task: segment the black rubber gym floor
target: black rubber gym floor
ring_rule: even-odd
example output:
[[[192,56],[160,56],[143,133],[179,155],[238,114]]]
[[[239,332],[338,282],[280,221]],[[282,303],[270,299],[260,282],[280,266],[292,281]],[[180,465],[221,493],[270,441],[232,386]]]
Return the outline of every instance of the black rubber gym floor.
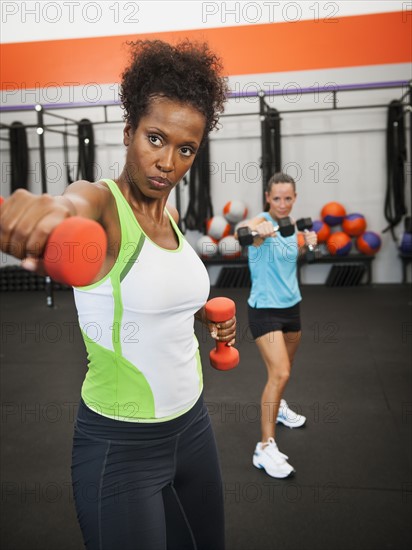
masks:
[[[209,367],[208,354],[214,343],[198,325],[198,333],[204,366],[205,396],[215,429],[223,472],[227,528],[227,550],[406,550],[412,546],[411,519],[412,405],[411,388],[412,328],[410,287],[403,285],[374,285],[353,287],[302,286],[303,337],[285,397],[291,406],[307,416],[307,426],[294,430],[279,425],[276,441],[297,471],[293,478],[278,481],[252,466],[252,453],[260,436],[259,399],[267,375],[246,325],[247,288],[213,289],[212,296],[225,295],[236,301],[238,313],[238,346],[242,363],[231,372],[218,372]],[[83,546],[75,515],[70,482],[71,439],[80,390],[85,371],[85,354],[76,323],[76,316],[71,291],[56,291],[54,308],[47,308],[43,292],[7,292],[1,294],[1,431],[1,549],[6,550],[80,550]]]

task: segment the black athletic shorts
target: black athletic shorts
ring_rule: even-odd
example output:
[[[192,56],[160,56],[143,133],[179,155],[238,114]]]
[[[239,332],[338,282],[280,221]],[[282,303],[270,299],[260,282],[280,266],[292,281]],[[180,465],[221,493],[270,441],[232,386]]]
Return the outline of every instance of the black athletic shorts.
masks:
[[[254,339],[274,331],[282,331],[283,333],[292,332],[297,332],[301,330],[300,309],[300,302],[290,308],[254,308],[248,305],[248,310],[249,328]]]

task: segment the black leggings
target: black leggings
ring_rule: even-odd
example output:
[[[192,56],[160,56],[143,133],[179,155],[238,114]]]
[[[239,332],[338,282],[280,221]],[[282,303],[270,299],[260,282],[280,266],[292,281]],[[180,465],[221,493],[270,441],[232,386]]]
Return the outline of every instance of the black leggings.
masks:
[[[206,406],[201,398],[190,411],[173,420],[159,423],[145,423],[127,422],[109,419],[92,411],[81,401],[75,426],[72,463],[72,479],[77,515],[87,550],[220,550],[224,550],[224,522],[222,484],[215,440]]]

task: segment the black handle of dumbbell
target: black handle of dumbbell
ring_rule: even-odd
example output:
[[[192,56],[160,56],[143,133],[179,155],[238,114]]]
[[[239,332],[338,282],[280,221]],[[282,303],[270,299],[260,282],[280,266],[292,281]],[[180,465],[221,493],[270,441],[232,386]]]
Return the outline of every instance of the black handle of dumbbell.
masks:
[[[296,221],[296,225],[299,231],[303,231],[304,233],[308,233],[310,228],[314,227],[313,226],[312,219],[310,218],[302,218]],[[314,252],[315,249],[313,245],[307,245],[310,252]]]
[[[313,223],[311,218],[302,218],[296,221],[296,225],[299,231],[302,231],[306,233],[313,228]],[[308,245],[308,251],[305,255],[305,258],[308,263],[312,263],[316,260],[318,248],[312,245]]]
[[[251,235],[255,238],[259,236],[259,233],[257,231],[253,230],[251,231]],[[280,230],[279,225],[275,225],[273,229],[273,235]]]
[[[242,226],[244,227],[239,228],[237,234],[238,232],[238,238],[239,244],[243,247],[253,245],[253,242],[255,238],[259,236],[258,232],[254,230],[250,230],[250,228],[246,226]],[[242,229],[243,231],[247,230],[246,234],[242,234]]]
[[[306,246],[308,246],[308,250],[311,252],[313,252],[315,249],[313,245],[309,244]],[[305,233],[309,233],[309,230],[307,229],[304,230]]]

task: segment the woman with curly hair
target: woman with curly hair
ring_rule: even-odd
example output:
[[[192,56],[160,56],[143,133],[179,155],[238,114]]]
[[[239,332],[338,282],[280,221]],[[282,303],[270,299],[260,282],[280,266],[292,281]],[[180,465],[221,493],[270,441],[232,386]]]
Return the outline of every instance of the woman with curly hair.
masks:
[[[177,210],[167,205],[169,195],[190,168],[206,136],[217,124],[227,92],[226,80],[221,75],[221,63],[205,44],[197,45],[186,41],[175,46],[156,40],[131,43],[132,60],[122,76],[121,97],[125,118],[123,141],[126,151],[124,168],[116,180],[104,179],[98,182],[78,181],[70,185],[61,197],[35,196],[26,191],[17,191],[3,204],[1,229],[9,250],[18,250],[24,267],[39,272],[43,250],[50,232],[66,217],[78,215],[99,221],[107,233],[108,249],[101,271],[90,285],[74,288],[75,301],[88,355],[88,369],[81,391],[81,399],[75,426],[72,465],[72,478],[76,509],[85,544],[89,550],[136,550],[175,549],[220,550],[224,548],[223,497],[219,462],[209,416],[202,399],[203,385],[198,343],[194,331],[194,317],[206,323],[213,337],[233,345],[236,329],[235,318],[217,326],[207,321],[203,308],[210,291],[208,275],[201,261],[179,231]],[[84,327],[97,327],[90,335]]]

